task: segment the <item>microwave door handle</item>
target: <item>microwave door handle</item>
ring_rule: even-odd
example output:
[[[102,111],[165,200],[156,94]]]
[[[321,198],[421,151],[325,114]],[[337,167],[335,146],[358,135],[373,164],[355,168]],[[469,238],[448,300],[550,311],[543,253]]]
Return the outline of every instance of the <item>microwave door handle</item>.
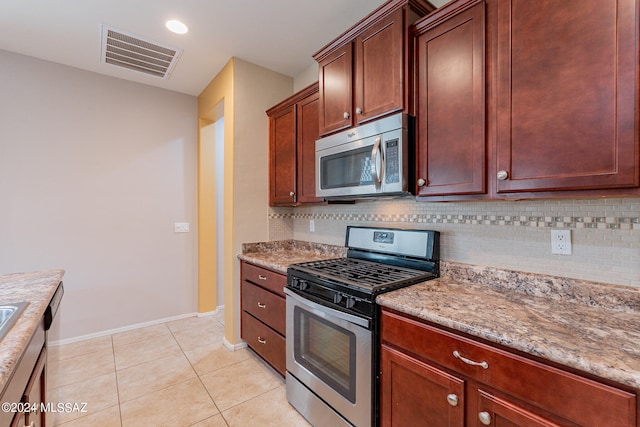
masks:
[[[373,180],[376,185],[382,183],[382,171],[384,168],[384,159],[382,153],[380,149],[381,141],[381,136],[376,136],[371,155],[371,171]],[[377,166],[378,156],[380,156],[380,170]]]

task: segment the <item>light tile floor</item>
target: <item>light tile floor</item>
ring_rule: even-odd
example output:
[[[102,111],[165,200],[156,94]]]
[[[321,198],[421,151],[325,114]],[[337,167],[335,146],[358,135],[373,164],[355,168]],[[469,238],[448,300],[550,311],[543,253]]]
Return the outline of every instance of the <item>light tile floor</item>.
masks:
[[[48,425],[68,427],[83,426],[101,427],[154,426],[180,427],[265,426],[310,426],[287,402],[283,379],[249,350],[229,351],[223,344],[224,329],[222,312],[213,316],[188,318],[71,344],[50,348],[48,363],[48,379],[47,401],[56,404],[69,404],[71,409],[82,409],[82,403],[86,402],[86,412],[65,410],[47,413]]]

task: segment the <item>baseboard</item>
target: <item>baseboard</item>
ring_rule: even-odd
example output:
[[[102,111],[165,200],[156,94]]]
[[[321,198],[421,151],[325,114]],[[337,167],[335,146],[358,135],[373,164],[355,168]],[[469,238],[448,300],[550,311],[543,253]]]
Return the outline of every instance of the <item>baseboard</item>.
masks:
[[[226,348],[231,351],[236,351],[247,347],[247,343],[244,341],[238,344],[232,344],[228,342],[226,338],[225,338],[223,342]]]
[[[197,317],[206,317],[215,315],[224,310],[224,305],[222,305],[215,308],[217,309],[209,312],[199,313],[196,314]]]
[[[198,316],[200,313],[188,313],[186,314],[169,317],[152,321],[136,324],[123,327],[94,333],[72,338],[48,342],[48,346],[58,346],[87,340],[132,330],[164,323],[191,317]],[[217,310],[211,314],[211,315],[217,313]],[[206,315],[210,315],[208,312]]]

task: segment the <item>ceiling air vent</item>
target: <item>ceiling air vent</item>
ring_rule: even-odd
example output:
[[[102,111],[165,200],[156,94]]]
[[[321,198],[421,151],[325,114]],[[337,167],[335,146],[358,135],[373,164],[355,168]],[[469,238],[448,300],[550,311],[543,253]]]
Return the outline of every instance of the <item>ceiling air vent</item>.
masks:
[[[182,53],[182,49],[178,49],[160,45],[103,25],[102,28],[102,62],[140,72],[160,78],[167,79]]]

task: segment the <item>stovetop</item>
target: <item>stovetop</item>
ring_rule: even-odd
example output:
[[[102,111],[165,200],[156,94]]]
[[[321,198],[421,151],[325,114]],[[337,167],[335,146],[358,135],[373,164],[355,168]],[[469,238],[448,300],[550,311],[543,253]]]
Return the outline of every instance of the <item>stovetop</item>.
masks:
[[[356,287],[364,288],[365,292],[373,292],[381,288],[398,287],[406,283],[415,283],[433,278],[435,274],[425,271],[417,270],[354,258],[335,258],[332,259],[302,263],[292,266],[294,270],[301,271],[333,281]]]
[[[319,304],[347,312],[357,314],[373,320],[377,314],[375,299],[377,295],[438,277],[439,273],[439,235],[438,231],[420,230],[411,230],[371,227],[348,226],[345,245],[348,249],[346,258],[338,258],[294,264],[289,266],[287,277],[287,288],[292,291]]]

